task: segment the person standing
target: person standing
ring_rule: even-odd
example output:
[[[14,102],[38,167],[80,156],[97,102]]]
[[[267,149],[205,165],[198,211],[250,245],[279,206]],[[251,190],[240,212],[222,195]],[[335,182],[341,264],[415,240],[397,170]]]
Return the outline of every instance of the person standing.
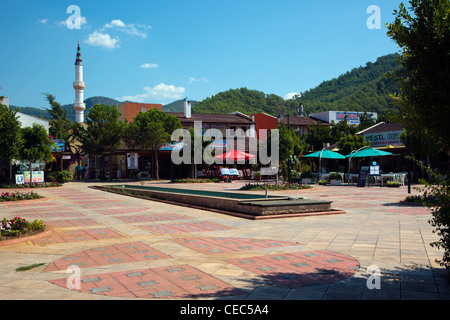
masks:
[[[80,181],[82,177],[82,172],[83,168],[80,164],[79,162],[76,168],[76,177],[77,181]]]

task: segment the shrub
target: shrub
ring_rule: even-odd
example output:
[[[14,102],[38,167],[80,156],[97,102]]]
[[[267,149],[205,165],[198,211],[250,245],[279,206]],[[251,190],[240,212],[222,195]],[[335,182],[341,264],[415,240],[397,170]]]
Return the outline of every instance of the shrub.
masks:
[[[342,180],[342,178],[341,174],[337,173],[333,172],[335,173],[331,173],[329,177],[331,181],[332,180]]]
[[[29,222],[26,228],[30,231],[32,232],[38,230],[44,229],[45,227],[44,221],[37,219],[30,223]]]
[[[25,193],[16,192],[8,193],[10,192],[6,192],[1,194],[0,195],[0,202],[5,201],[10,201],[29,200],[42,198],[43,197],[33,192]]]
[[[21,231],[26,228],[27,224],[28,226],[28,222],[26,219],[18,217],[16,217],[11,220],[10,219],[11,230],[17,230]]]
[[[72,181],[72,176],[70,172],[66,170],[62,171],[54,171],[47,173],[47,179],[55,183],[66,183]]]
[[[305,172],[301,174],[301,178],[307,178],[309,179],[313,177],[313,174],[310,172]]]

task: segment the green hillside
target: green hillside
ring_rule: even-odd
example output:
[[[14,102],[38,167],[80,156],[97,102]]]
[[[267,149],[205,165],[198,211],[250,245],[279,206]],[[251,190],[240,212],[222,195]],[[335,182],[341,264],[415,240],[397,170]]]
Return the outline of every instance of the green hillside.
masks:
[[[198,113],[229,113],[238,111],[249,114],[260,112],[265,112],[276,116],[287,112],[294,114],[299,105],[303,103],[305,113],[309,114],[317,112],[332,110],[349,111],[363,111],[383,113],[397,108],[391,96],[397,92],[400,85],[387,75],[398,68],[398,54],[392,54],[378,58],[376,62],[368,62],[366,66],[353,69],[332,80],[325,81],[315,88],[304,92],[301,98],[294,100],[285,100],[279,96],[245,88],[233,89],[219,93],[196,104],[192,111]]]
[[[28,107],[19,107],[11,105],[10,107],[22,113],[40,118],[48,119],[51,118],[49,114],[46,109],[51,107],[49,105],[44,108]],[[99,96],[97,97],[92,97],[85,100],[86,108],[85,114],[87,114],[89,110],[93,105],[98,104],[114,105],[117,106],[121,104],[119,101],[105,97]],[[73,109],[73,104],[67,104],[62,107],[68,111],[68,117],[73,123],[75,120],[75,113]]]
[[[356,68],[334,79],[324,82],[317,87],[303,93],[301,100],[304,105],[306,112],[311,113],[331,110],[350,111],[370,111],[377,112],[381,114],[397,108],[391,96],[398,92],[400,84],[394,80],[390,78],[389,74],[402,67],[398,64],[399,54],[393,54],[381,57],[374,63],[369,62],[363,67]]]
[[[176,101],[175,101],[166,105],[163,105],[163,111],[166,112],[183,112],[184,110],[184,100],[178,100]],[[191,101],[191,106],[193,107],[197,102],[198,101]]]

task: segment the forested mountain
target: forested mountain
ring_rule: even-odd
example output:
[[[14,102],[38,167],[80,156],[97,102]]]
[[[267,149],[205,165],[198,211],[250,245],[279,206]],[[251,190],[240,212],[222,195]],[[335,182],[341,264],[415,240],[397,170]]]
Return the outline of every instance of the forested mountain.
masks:
[[[318,86],[302,93],[302,97],[292,100],[285,100],[280,96],[246,88],[232,89],[207,98],[202,101],[192,101],[193,113],[231,113],[237,111],[248,114],[263,112],[276,116],[288,113],[293,115],[302,102],[306,114],[332,110],[341,111],[360,111],[377,112],[380,116],[388,111],[399,110],[391,96],[398,92],[399,84],[387,75],[402,67],[398,64],[399,54],[392,54],[378,58],[376,62],[369,62],[365,65],[347,72],[336,78],[323,82]],[[86,115],[93,104],[104,104],[117,106],[122,102],[102,96],[86,99]],[[46,110],[50,105],[43,108],[23,107],[10,106],[21,112],[38,117],[49,118],[49,114]],[[169,112],[183,112],[183,100],[178,100],[163,106],[163,110]],[[68,116],[71,121],[75,121],[75,115],[72,104],[63,105],[68,112]]]
[[[29,107],[19,107],[11,105],[10,107],[18,111],[19,112],[40,118],[48,119],[51,118],[49,114],[46,109],[51,107],[48,105],[43,108]],[[92,97],[85,100],[86,108],[85,114],[87,114],[89,109],[96,104],[100,104],[113,105],[117,106],[121,104],[119,101],[105,97],[99,96],[97,97]],[[69,104],[62,107],[68,111],[68,117],[73,123],[75,120],[75,112],[73,109],[73,104]]]
[[[184,100],[178,100],[171,103],[164,105],[163,106],[163,111],[166,112],[183,112],[184,110]],[[191,103],[192,108],[197,102],[197,101],[192,100]]]
[[[388,75],[402,67],[398,63],[399,54],[392,54],[378,58],[375,63],[368,62],[365,67],[356,68],[334,79],[324,82],[317,87],[303,93],[301,100],[304,105],[306,112],[311,113],[331,110],[348,111],[372,111],[382,114],[389,110],[397,109],[391,96],[398,92],[400,84]]]
[[[304,92],[302,97],[295,100],[285,100],[279,96],[245,88],[233,89],[223,92],[197,103],[192,112],[203,113],[229,113],[238,111],[249,114],[259,112],[265,112],[276,116],[288,112],[293,115],[298,106],[303,103],[305,113],[309,114],[328,110],[377,112],[381,114],[397,108],[391,95],[395,95],[399,88],[399,84],[387,75],[399,68],[398,62],[399,54],[392,54],[378,58],[375,63],[368,62],[366,66],[353,69],[332,80],[325,81],[316,88]]]

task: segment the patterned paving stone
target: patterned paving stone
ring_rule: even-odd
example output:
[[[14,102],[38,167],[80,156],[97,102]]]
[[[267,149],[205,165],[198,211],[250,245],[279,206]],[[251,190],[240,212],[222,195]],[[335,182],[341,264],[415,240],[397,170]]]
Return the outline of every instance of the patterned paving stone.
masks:
[[[119,217],[115,218],[128,223],[150,222],[160,221],[173,220],[181,220],[190,219],[189,217],[177,214],[171,213],[163,213],[159,214],[155,213],[151,213],[153,214],[137,215]]]
[[[98,223],[91,219],[85,218],[83,219],[69,219],[59,220],[47,221],[46,224],[50,226],[55,228],[62,227],[70,227],[89,226],[98,225]]]
[[[73,242],[95,240],[107,239],[120,238],[124,236],[108,228],[100,228],[98,229],[69,230],[65,231],[54,231],[51,235],[37,239],[30,240],[36,245],[44,245],[54,243]]]
[[[121,263],[145,261],[152,261],[160,259],[169,259],[171,257],[161,252],[142,242],[131,242],[133,243],[128,243],[96,248],[74,253],[68,256],[59,259],[49,264],[45,270],[47,272],[63,270],[67,270],[69,266],[80,263],[83,265],[77,265],[81,268],[83,268]],[[136,276],[130,272],[127,277]]]
[[[43,207],[58,206],[59,204],[55,202],[49,202],[43,201],[45,202],[39,202],[31,201],[28,203],[9,203],[4,205],[9,208],[19,207],[23,208],[22,207],[28,208],[29,207],[33,208],[34,207]]]
[[[134,275],[130,277],[130,271],[86,276],[81,278],[79,289],[70,289],[77,291],[108,296],[123,297],[152,298],[150,299],[197,298],[205,298],[221,296],[235,296],[245,294],[245,292],[195,268],[188,265],[182,265],[169,268],[165,267],[137,270],[131,271]],[[60,287],[67,288],[67,279],[63,279],[49,280],[49,282]]]
[[[31,212],[31,213],[27,211],[26,213],[21,214],[21,216],[27,216],[39,218],[51,218],[70,217],[82,217],[85,216],[81,213],[73,211],[66,211],[58,212],[60,211],[54,212]]]
[[[262,256],[254,257],[243,259],[236,259],[226,260],[230,263],[244,269],[258,274],[271,281],[274,281],[286,287],[293,288],[311,285],[333,283],[347,278],[354,274],[359,268],[359,262],[351,256],[346,255],[325,250],[318,250],[320,251],[288,253],[282,255]]]
[[[135,213],[149,210],[149,208],[147,207],[127,207],[129,208],[110,209],[93,210],[95,211],[95,212],[106,215],[113,215],[124,214]]]
[[[228,227],[214,223],[206,222],[192,222],[190,223],[183,223],[163,224],[143,226],[139,226],[142,228],[150,231],[157,234],[169,234],[171,233],[176,234],[181,233],[200,232],[222,230],[227,230],[232,228]]]
[[[248,250],[254,250],[298,245],[298,243],[281,241],[258,239],[235,238],[219,237],[201,237],[199,238],[182,238],[172,239],[172,241],[196,251],[206,254],[237,252]]]

